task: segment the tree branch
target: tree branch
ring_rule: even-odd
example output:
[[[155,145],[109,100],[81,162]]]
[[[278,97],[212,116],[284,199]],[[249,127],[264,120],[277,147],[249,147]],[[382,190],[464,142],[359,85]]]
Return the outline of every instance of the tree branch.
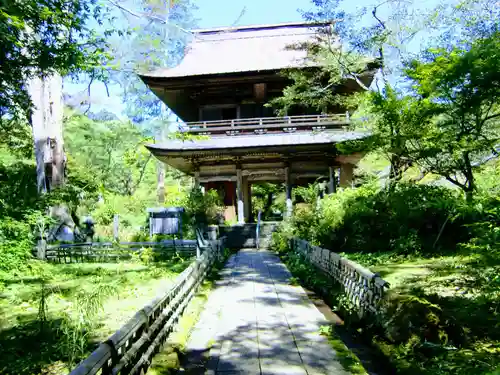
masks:
[[[127,8],[113,0],[107,0],[109,3],[121,10],[137,18],[148,18],[150,19],[167,25],[172,26],[182,31],[191,35],[196,38],[197,38],[196,34],[177,25],[168,23],[166,19],[163,19],[154,15],[142,12],[137,12],[133,11],[128,8]]]
[[[384,64],[383,45],[379,43],[378,53],[379,51],[379,57],[381,62],[381,66],[380,70],[382,74],[382,78],[386,86],[388,83],[385,73],[384,68]],[[372,9],[372,15],[377,21],[384,31],[388,30],[387,29],[385,24],[377,15],[377,11],[379,7],[391,1],[389,0],[388,0],[376,6]]]
[[[132,190],[132,192],[136,192],[135,191],[141,183],[145,173],[146,168],[148,164],[152,157],[152,155],[150,152],[148,158],[144,164],[140,173],[139,178],[137,182]]]
[[[466,186],[463,184],[462,184],[456,180],[447,175],[442,175],[444,178],[453,184],[459,187],[464,190],[466,189]]]
[[[87,88],[88,102],[88,108],[84,111],[84,115],[86,115],[89,111],[91,107],[90,94],[91,96],[91,86],[93,82],[95,77],[94,73],[92,73],[90,81]]]
[[[483,124],[487,121],[495,118],[500,117],[500,112],[498,113],[497,113],[493,115],[485,117],[482,122],[483,122]]]
[[[360,87],[364,89],[365,91],[369,91],[369,88],[360,81],[356,73],[355,73],[342,61],[341,57],[341,53],[335,52],[332,48],[331,43],[328,43],[328,49],[332,55],[336,58],[338,64],[346,71],[349,76],[353,77]]]

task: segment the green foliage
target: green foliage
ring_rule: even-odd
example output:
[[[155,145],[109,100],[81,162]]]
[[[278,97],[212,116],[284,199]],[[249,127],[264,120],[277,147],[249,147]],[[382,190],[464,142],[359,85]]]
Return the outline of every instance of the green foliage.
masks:
[[[467,234],[459,229],[472,218],[462,209],[463,205],[458,197],[445,188],[421,185],[400,185],[388,190],[378,190],[373,186],[367,186],[353,191],[345,190],[341,193],[327,198],[322,203],[322,210],[319,215],[318,228],[313,237],[321,244],[338,251],[374,252],[383,251],[392,251],[403,254],[422,252],[432,253],[444,249],[452,249],[459,238],[466,239]]]
[[[131,318],[140,309],[158,294],[158,290],[166,288],[174,281],[175,277],[189,265],[192,260],[179,260],[174,258],[164,262],[151,263],[147,266],[141,263],[125,263],[103,264],[96,263],[62,264],[50,264],[29,259],[24,270],[8,271],[0,271],[0,292],[3,297],[0,302],[0,374],[67,374],[74,365],[87,356],[95,349],[95,343],[104,341]]]
[[[253,216],[257,221],[258,212],[261,211],[261,220],[276,220],[276,213],[283,213],[285,209],[285,201],[284,186],[283,184],[265,183],[261,183],[257,184],[252,184],[252,206]]]
[[[202,135],[192,134],[185,132],[180,131],[176,131],[168,135],[168,139],[184,141],[183,142],[189,141],[193,141],[206,140],[210,139],[210,136],[206,135]]]
[[[500,324],[498,326],[500,294],[500,219],[498,187],[493,181],[498,181],[498,160],[488,164],[479,176],[478,195],[472,204],[467,204],[451,190],[442,187],[399,184],[387,189],[366,185],[359,188],[342,190],[322,200],[318,210],[314,206],[302,207],[293,220],[283,224],[273,236],[273,245],[283,254],[289,268],[309,287],[320,293],[351,329],[356,330],[390,361],[395,373],[406,374],[428,373],[433,374],[482,374],[491,372],[500,366],[499,357]],[[366,321],[360,320],[342,296],[329,294],[330,287],[325,291],[323,276],[296,255],[289,253],[288,240],[293,236],[301,237],[323,247],[332,249],[380,274],[392,286],[377,318]]]
[[[144,178],[148,178],[151,184],[154,180],[154,163],[150,163],[152,156],[143,146],[147,139],[136,126],[128,122],[117,121],[103,122],[94,121],[83,115],[71,112],[64,123],[64,137],[70,159],[70,165],[73,175],[85,175],[87,180],[86,187],[88,189],[98,185],[109,191],[123,195],[133,195]]]
[[[430,49],[425,56],[425,61],[412,61],[406,72],[413,82],[414,88],[420,97],[419,101],[423,103],[424,121],[420,121],[418,127],[414,127],[408,132],[411,146],[409,152],[410,157],[429,171],[442,175],[449,181],[463,189],[470,202],[475,186],[474,165],[493,152],[494,148],[500,141],[500,63],[497,56],[500,45],[500,32],[495,32],[486,38],[478,39],[471,44],[469,49],[456,48],[452,50],[438,49]]]
[[[414,99],[408,96],[403,96],[388,84],[381,92],[373,92],[369,94],[369,107],[372,117],[372,129],[374,141],[374,146],[384,153],[391,164],[390,178],[394,181],[399,181],[402,176],[403,169],[408,161],[408,133],[405,129],[422,126],[421,119],[421,112]]]
[[[208,190],[204,195],[200,189],[193,188],[185,199],[184,204],[181,206],[185,208],[186,218],[188,220],[183,220],[186,227],[192,230],[197,227],[215,224],[219,224],[223,217],[223,208],[220,196],[218,194],[215,190]]]
[[[93,30],[87,25],[93,21],[100,23],[106,17],[105,10],[96,0],[85,1],[77,0],[51,0],[37,1],[14,0],[3,1],[0,7],[0,42],[2,46],[0,76],[0,116],[3,121],[5,113],[11,116],[26,115],[26,110],[31,108],[31,102],[27,90],[26,82],[33,77],[42,77],[55,71],[63,75],[71,73],[89,72],[96,78],[104,78],[103,66],[107,58],[104,48],[106,44],[104,38],[98,38]]]
[[[137,126],[129,122],[117,121],[94,121],[79,113],[69,112],[65,120],[65,141],[68,157],[69,185],[81,189],[76,210],[79,216],[90,215],[96,222],[96,239],[113,239],[113,215],[119,215],[120,240],[148,238],[146,208],[157,206],[156,189],[157,178],[155,160],[143,144],[150,141]],[[167,167],[165,177],[165,206],[185,206],[189,204],[188,179],[179,175],[179,173]],[[188,235],[191,221],[186,220],[184,234]]]
[[[0,218],[0,270],[5,271],[22,268],[27,260],[31,257],[31,251],[34,241],[32,229],[28,224],[9,217]]]
[[[102,311],[105,300],[110,296],[117,293],[118,289],[117,284],[101,284],[98,278],[94,280],[95,285],[90,292],[80,291],[76,296],[71,309],[64,312],[62,322],[59,329],[62,340],[60,344],[61,348],[61,352],[67,360],[69,367],[74,367],[88,352],[90,339],[93,332],[97,327],[96,317]]]

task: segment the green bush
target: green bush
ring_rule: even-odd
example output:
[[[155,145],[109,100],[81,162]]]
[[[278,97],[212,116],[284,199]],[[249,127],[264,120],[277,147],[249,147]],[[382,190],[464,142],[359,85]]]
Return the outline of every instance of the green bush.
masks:
[[[421,252],[429,253],[455,248],[456,244],[468,240],[470,235],[468,231],[462,230],[464,226],[472,222],[475,213],[466,207],[462,198],[449,189],[433,186],[401,184],[390,189],[380,189],[373,185],[365,185],[357,189],[345,189],[322,200],[318,209],[315,205],[302,205],[297,211],[291,223],[294,235],[308,240],[313,243],[338,252],[367,252],[392,251],[402,254]]]
[[[0,270],[7,271],[22,268],[27,260],[31,257],[31,250],[34,243],[31,228],[27,223],[15,220],[9,217],[5,217],[0,220]]]
[[[186,226],[188,231],[193,230],[194,227],[207,225],[218,224],[223,215],[223,211],[221,199],[216,190],[209,190],[204,194],[198,189],[194,189],[189,192],[182,206],[185,208],[185,216],[183,222]]]

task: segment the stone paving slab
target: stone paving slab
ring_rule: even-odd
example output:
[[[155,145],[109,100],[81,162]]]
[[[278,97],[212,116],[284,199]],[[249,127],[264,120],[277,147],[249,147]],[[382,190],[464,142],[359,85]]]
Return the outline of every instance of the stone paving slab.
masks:
[[[251,249],[243,249],[230,258],[221,274],[222,279],[217,282],[215,290],[211,294],[187,344],[187,364],[184,370],[185,374],[209,374],[213,375],[248,374],[327,375],[348,374],[337,361],[335,352],[325,337],[319,334],[320,326],[328,323],[323,315],[308,298],[304,290],[298,286],[292,286],[289,282],[291,275],[279,258],[270,252]],[[204,366],[200,366],[200,352],[205,354]]]

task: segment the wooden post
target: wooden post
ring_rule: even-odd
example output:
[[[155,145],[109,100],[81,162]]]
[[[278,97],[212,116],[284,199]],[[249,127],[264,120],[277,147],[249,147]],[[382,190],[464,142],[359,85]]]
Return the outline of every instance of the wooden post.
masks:
[[[245,222],[250,222],[251,210],[251,187],[247,176],[246,176],[242,179],[243,184],[242,188],[243,192],[244,212]]]
[[[286,208],[285,217],[290,219],[293,213],[292,191],[290,168],[288,165],[286,168],[285,166],[285,174],[286,196]]]
[[[336,193],[336,180],[335,167],[331,166],[329,166],[329,178],[328,193],[331,194]]]
[[[113,224],[113,236],[115,241],[118,241],[119,239],[119,215],[117,214],[114,215]]]
[[[237,170],[237,190],[236,188],[237,196],[237,211],[238,223],[242,224],[245,223],[244,207],[243,196],[243,186],[242,175],[242,171],[239,167]]]

